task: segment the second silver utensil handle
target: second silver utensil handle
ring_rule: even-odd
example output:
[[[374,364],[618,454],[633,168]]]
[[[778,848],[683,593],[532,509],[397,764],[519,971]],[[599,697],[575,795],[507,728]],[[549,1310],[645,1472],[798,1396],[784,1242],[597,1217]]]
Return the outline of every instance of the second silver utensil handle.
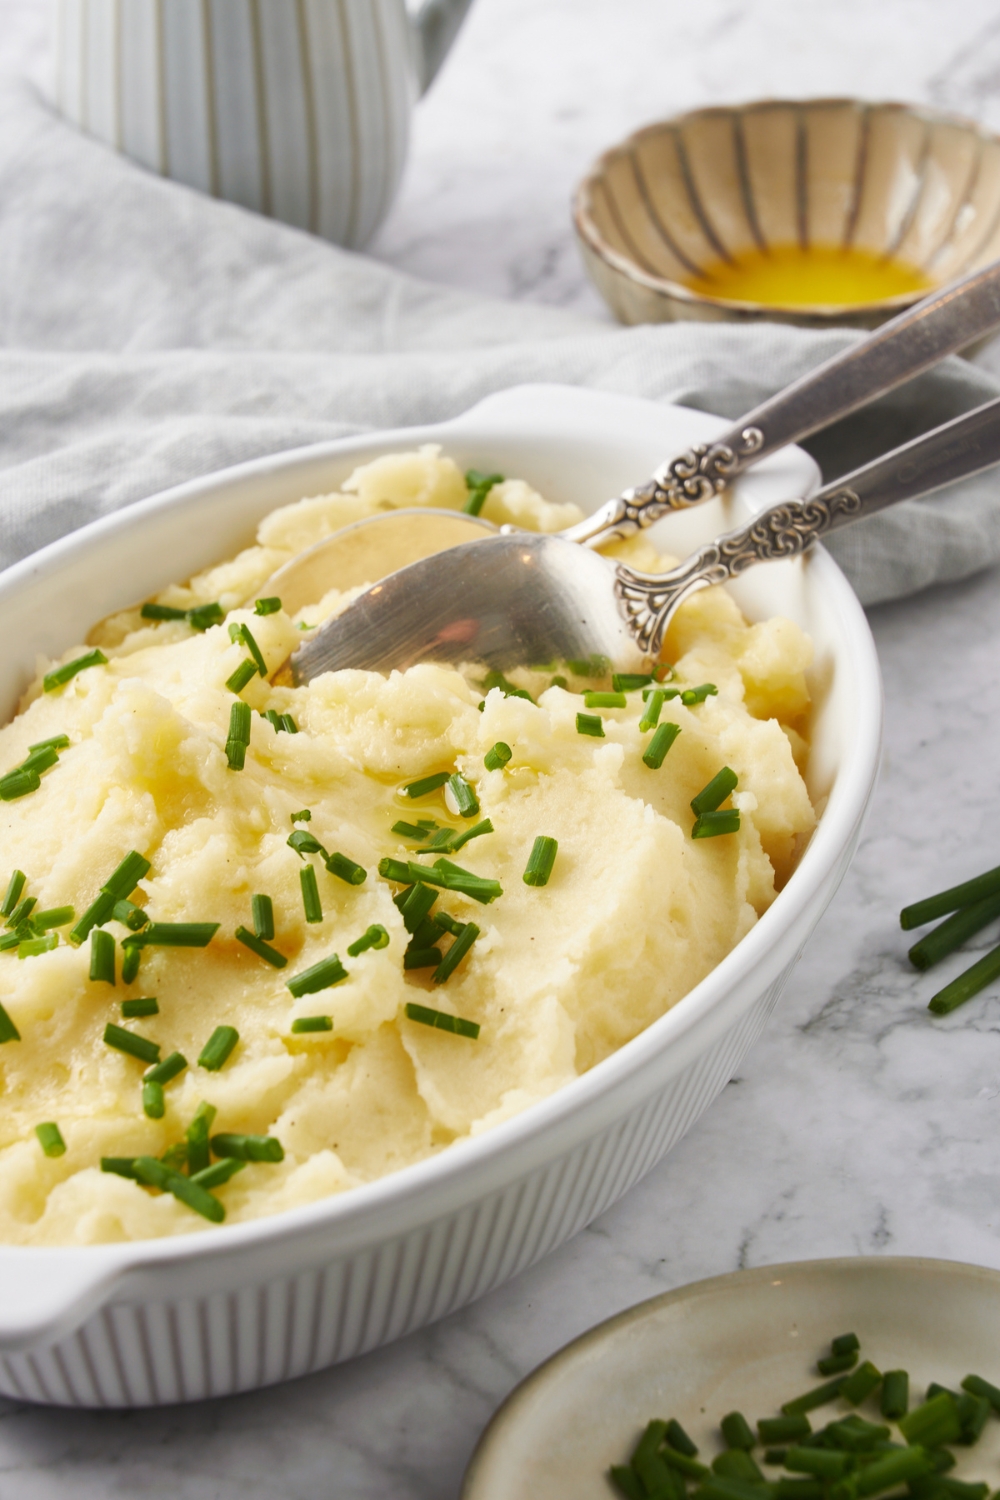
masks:
[[[703,546],[678,567],[662,575],[637,574],[623,565],[616,567],[616,594],[641,648],[647,655],[658,656],[668,619],[685,596],[700,586],[724,583],[757,563],[798,556],[825,534],[908,499],[923,495],[1000,463],[1000,397],[828,485],[809,498],[791,500],[763,511],[744,525]]]

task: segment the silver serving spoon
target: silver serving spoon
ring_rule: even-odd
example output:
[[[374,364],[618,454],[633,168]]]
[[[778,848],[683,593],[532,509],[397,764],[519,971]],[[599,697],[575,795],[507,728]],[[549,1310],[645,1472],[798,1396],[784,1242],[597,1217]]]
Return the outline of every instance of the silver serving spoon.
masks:
[[[744,525],[701,547],[682,564],[663,574],[642,574],[553,535],[519,533],[466,544],[452,552],[429,557],[385,578],[328,621],[289,660],[294,681],[304,683],[327,671],[350,667],[386,671],[430,660],[449,663],[476,662],[498,670],[600,655],[616,670],[634,670],[658,656],[670,616],[695,589],[731,580],[756,563],[800,555],[825,534],[909,498],[925,494],[1000,462],[1000,397],[858,469],[807,499],[793,499],[760,512]]]
[[[1000,325],[1000,262],[939,290],[885,324],[856,346],[841,352],[748,413],[714,443],[696,445],[661,466],[650,480],[605,503],[595,513],[557,535],[593,548],[633,534],[672,511],[689,508],[714,496],[749,466],[789,443],[797,442],[901,384]],[[263,595],[278,595],[291,613],[318,601],[333,586],[343,590],[381,579],[406,564],[497,529],[478,515],[427,508],[419,510],[390,510],[343,529],[284,565],[262,588]]]

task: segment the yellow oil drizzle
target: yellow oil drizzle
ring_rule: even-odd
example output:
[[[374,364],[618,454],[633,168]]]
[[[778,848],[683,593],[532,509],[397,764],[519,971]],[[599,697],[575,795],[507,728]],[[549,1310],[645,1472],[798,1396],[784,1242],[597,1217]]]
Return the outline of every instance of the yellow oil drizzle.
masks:
[[[731,263],[717,261],[706,267],[704,275],[684,282],[690,289],[706,296],[779,307],[836,306],[875,302],[904,294],[930,290],[933,283],[918,269],[902,261],[882,257],[860,249],[829,246],[774,245],[766,251],[750,250]]]

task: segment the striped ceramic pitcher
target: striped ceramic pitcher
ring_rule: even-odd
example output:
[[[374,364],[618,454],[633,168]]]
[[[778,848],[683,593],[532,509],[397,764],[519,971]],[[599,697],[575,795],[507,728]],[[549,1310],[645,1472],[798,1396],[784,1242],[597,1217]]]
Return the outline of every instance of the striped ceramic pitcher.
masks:
[[[405,164],[411,107],[438,69],[472,0],[427,0],[411,15],[404,0],[60,0],[57,99],[61,111],[76,125],[155,172],[349,246],[364,246],[388,212]]]

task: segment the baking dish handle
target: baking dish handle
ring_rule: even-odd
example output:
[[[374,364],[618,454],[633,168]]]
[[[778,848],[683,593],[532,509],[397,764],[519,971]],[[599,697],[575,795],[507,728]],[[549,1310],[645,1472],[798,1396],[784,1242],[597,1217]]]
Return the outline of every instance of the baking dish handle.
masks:
[[[101,1246],[66,1249],[30,1249],[0,1245],[0,1355],[15,1353],[54,1343],[80,1326],[94,1309],[105,1300],[112,1284],[122,1275],[134,1253],[134,1246]]]

